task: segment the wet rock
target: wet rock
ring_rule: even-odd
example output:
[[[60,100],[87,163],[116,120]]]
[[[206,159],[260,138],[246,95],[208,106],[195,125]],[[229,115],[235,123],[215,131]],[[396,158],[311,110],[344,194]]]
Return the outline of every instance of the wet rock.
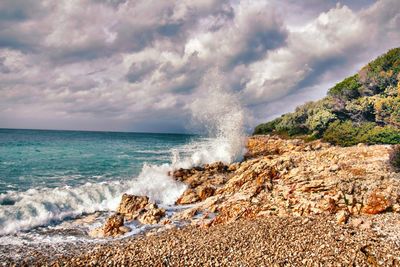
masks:
[[[143,209],[149,202],[149,198],[146,196],[138,196],[126,194],[123,194],[121,201],[117,209],[117,212],[122,214],[129,220],[135,219],[137,216],[139,211]]]
[[[195,190],[191,189],[187,189],[182,195],[176,202],[176,204],[180,205],[191,204],[196,202],[200,200],[200,199]]]
[[[130,220],[137,220],[143,224],[155,224],[159,222],[161,218],[165,217],[165,210],[157,206],[157,204],[149,202],[149,198],[146,196],[139,196],[124,194],[118,207],[117,211],[127,219]]]
[[[121,214],[117,213],[112,215],[108,218],[103,226],[95,229],[90,232],[89,235],[93,237],[114,237],[125,234],[131,230],[129,227],[124,226],[124,216]]]
[[[141,215],[138,218],[139,221],[143,224],[157,224],[165,215],[165,209],[159,208],[158,207],[155,203],[151,203],[147,205],[144,210],[141,211]]]

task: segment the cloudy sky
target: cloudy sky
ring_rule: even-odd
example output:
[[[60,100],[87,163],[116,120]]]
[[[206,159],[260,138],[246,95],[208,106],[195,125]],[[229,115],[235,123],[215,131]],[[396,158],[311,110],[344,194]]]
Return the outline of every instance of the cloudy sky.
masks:
[[[0,128],[78,129],[95,130],[170,132],[193,132],[193,105],[207,107],[209,95],[215,90],[221,90],[239,100],[235,104],[246,110],[246,126],[250,128],[256,124],[292,110],[298,104],[324,96],[329,87],[356,71],[363,65],[389,48],[400,46],[400,0],[368,0],[345,1],[247,0],[183,0],[179,1],[159,0],[0,0]]]

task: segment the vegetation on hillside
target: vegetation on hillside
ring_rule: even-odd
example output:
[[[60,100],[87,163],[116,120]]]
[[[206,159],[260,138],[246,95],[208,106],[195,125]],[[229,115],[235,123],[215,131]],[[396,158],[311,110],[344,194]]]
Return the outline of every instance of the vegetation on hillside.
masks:
[[[327,97],[315,102],[309,102],[296,108],[295,112],[285,114],[275,120],[258,125],[254,130],[254,134],[277,134],[292,137],[302,136],[311,139],[321,138],[334,144],[345,146],[350,146],[358,143],[377,144],[400,144],[400,48],[395,48],[366,65],[356,74],[343,80],[329,90]]]

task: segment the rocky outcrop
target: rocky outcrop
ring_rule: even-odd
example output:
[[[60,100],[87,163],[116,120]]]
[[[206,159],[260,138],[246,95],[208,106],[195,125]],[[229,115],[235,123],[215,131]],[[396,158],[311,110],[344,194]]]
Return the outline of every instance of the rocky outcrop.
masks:
[[[324,213],[335,214],[339,225],[348,222],[349,217],[365,214],[376,214],[384,212],[399,210],[400,192],[400,174],[393,172],[388,163],[391,147],[386,145],[376,145],[372,146],[360,145],[346,148],[333,146],[319,141],[308,142],[298,139],[285,140],[274,136],[257,136],[249,139],[248,146],[247,160],[228,166],[218,163],[218,167],[205,166],[201,169],[179,170],[173,173],[175,178],[189,185],[189,189],[178,199],[177,204],[197,203],[183,212],[175,214],[173,219],[192,220],[192,223],[200,225],[210,225],[231,222],[243,217],[250,218],[265,216],[301,216]],[[208,216],[198,216],[203,213]]]
[[[252,218],[270,216],[308,216],[316,214],[326,214],[335,218],[338,224],[356,223],[359,216],[377,214],[385,212],[400,212],[400,174],[395,172],[388,162],[392,146],[382,145],[367,146],[362,144],[346,148],[333,146],[319,141],[308,142],[298,139],[283,139],[273,136],[257,136],[249,139],[248,144],[247,160],[229,165],[219,162],[189,169],[179,169],[169,173],[175,179],[188,185],[187,189],[175,203],[179,205],[192,204],[177,212],[171,217],[162,219],[165,215],[165,210],[150,202],[147,196],[123,195],[117,211],[119,215],[113,215],[99,231],[105,236],[113,236],[121,234],[126,229],[122,228],[119,218],[129,221],[136,220],[143,224],[173,225],[176,221],[184,221],[203,227],[232,222],[242,218]],[[362,228],[367,228],[368,223],[362,223]]]
[[[202,167],[197,167],[190,169],[179,169],[174,171],[172,175],[175,179],[184,183],[188,185],[188,188],[176,202],[176,204],[190,204],[205,200],[205,199],[214,195],[216,191],[216,189],[222,187],[227,181],[235,169],[235,165],[227,166],[221,162],[217,162],[212,164],[207,164]]]
[[[118,212],[124,215],[124,216],[127,220],[131,220],[136,219],[139,215],[139,214],[149,203],[149,198],[146,196],[138,196],[126,194],[123,194],[119,205],[117,209],[117,213]]]
[[[109,217],[106,221],[103,227],[100,227],[93,230],[89,233],[90,236],[95,237],[114,237],[122,235],[132,230],[128,227],[124,226],[124,217],[122,214],[116,213]]]
[[[165,216],[165,210],[158,207],[156,203],[149,202],[149,198],[146,196],[138,196],[126,194],[123,194],[119,205],[117,209],[117,213],[110,216],[106,221],[103,227],[97,228],[90,232],[89,235],[95,237],[113,237],[121,235],[126,233],[132,230],[128,227],[124,226],[124,220],[129,221],[137,220],[143,224],[155,224],[159,223],[161,219]]]
[[[161,218],[165,216],[165,210],[158,207],[156,203],[149,202],[149,198],[146,196],[139,196],[124,194],[122,198],[118,208],[117,207],[117,212],[121,213],[128,221],[137,220],[143,224],[155,224],[159,222]]]

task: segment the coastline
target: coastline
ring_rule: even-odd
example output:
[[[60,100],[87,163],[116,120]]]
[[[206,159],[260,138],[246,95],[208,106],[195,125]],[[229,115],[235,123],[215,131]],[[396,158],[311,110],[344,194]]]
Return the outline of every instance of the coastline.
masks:
[[[177,201],[178,205],[186,207],[169,218],[158,218],[155,222],[161,226],[132,237],[117,239],[106,239],[101,243],[83,243],[70,246],[63,244],[63,253],[57,253],[57,243],[48,249],[27,247],[26,257],[19,259],[4,259],[3,264],[71,266],[103,265],[132,266],[232,265],[251,266],[259,264],[276,265],[360,265],[387,266],[400,264],[400,212],[399,206],[400,174],[391,170],[388,160],[391,147],[385,145],[367,146],[362,144],[347,148],[337,147],[318,141],[307,143],[298,139],[286,140],[271,136],[257,136],[248,139],[248,152],[243,162],[227,165],[216,163],[190,169],[178,169],[169,175],[175,179],[186,184],[188,188]],[[149,212],[160,209],[152,203]],[[172,222],[184,222],[181,228]]]

